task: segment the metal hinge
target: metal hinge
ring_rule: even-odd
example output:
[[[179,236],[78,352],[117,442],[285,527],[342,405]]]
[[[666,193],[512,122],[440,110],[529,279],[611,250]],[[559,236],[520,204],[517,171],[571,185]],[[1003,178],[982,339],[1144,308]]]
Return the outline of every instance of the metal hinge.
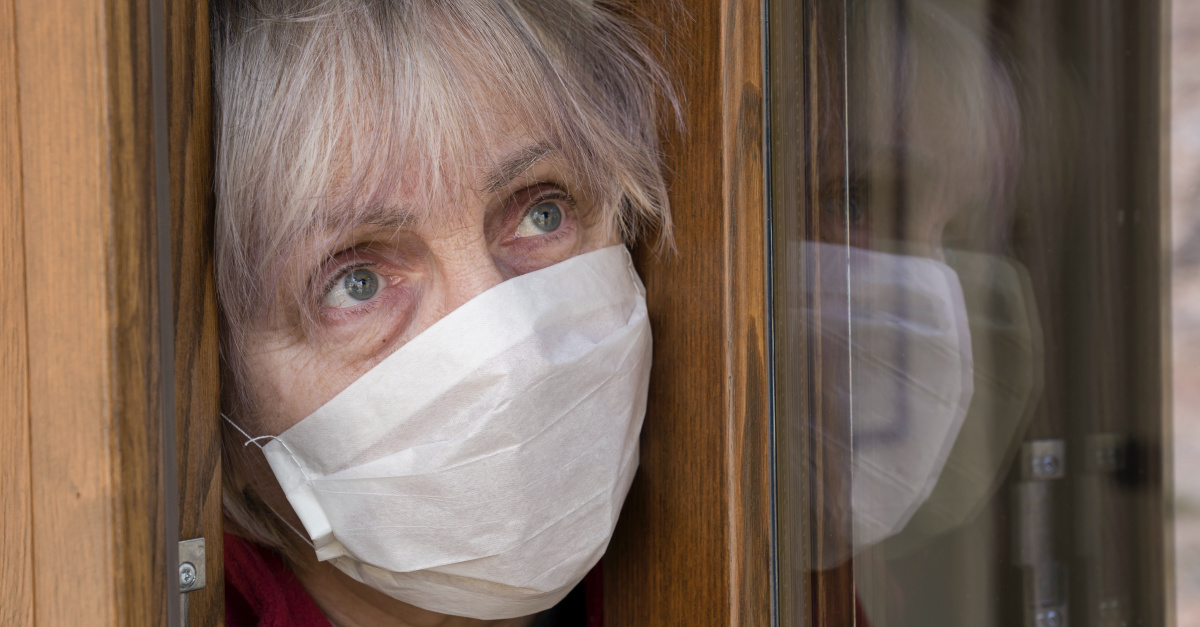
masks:
[[[206,584],[206,546],[204,537],[179,542],[178,548],[179,562],[179,582],[181,610],[181,626],[187,627],[189,611],[188,593],[205,588]]]
[[[1028,441],[1022,446],[1020,458],[1020,481],[1015,485],[1016,511],[1014,561],[1023,570],[1025,606],[1024,626],[1029,627],[1068,627],[1066,568],[1056,559],[1054,519],[1056,482],[1065,477],[1065,442],[1060,439]]]

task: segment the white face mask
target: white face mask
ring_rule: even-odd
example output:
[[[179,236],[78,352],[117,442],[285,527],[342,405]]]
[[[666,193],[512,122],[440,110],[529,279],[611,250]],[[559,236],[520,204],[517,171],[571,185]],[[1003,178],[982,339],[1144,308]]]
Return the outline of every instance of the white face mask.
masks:
[[[963,293],[953,269],[933,259],[804,241],[794,252],[793,263],[806,263],[816,278],[809,287],[808,302],[821,304],[796,319],[816,318],[827,350],[848,356],[849,376],[839,375],[834,382],[839,407],[850,409],[843,418],[851,423],[852,442],[832,441],[833,446],[852,447],[851,509],[853,536],[851,546],[824,547],[818,568],[834,567],[859,550],[898,533],[932,492],[963,422],[973,391],[973,361]]]
[[[319,409],[262,447],[273,471],[311,539],[318,557],[359,581],[409,604],[442,613],[487,620],[529,615],[554,606],[586,575],[605,551],[638,463],[638,438],[644,414],[651,358],[651,337],[642,285],[624,246],[612,246],[506,281],[462,305],[406,344]]]
[[[1021,443],[1021,437],[1034,413],[1042,390],[1042,334],[1030,278],[1024,267],[1014,260],[987,254],[946,250],[946,261],[960,277],[968,310],[975,376],[974,393],[966,418],[934,490],[899,536],[889,540],[888,556],[902,556],[927,544],[931,539],[962,526],[976,518],[1001,485]]]

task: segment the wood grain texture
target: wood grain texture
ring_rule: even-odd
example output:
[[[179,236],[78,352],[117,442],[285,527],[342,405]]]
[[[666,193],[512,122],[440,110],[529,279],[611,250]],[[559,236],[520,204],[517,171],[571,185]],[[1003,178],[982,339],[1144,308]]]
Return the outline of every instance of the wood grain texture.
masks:
[[[152,119],[147,2],[128,0],[93,3],[71,0],[20,3],[16,8],[22,150],[28,327],[33,521],[34,623],[45,625],[105,624],[136,625],[164,624],[166,613],[160,416]]]
[[[118,586],[118,619],[121,625],[166,624],[168,603],[176,600],[175,590],[162,579],[166,569],[165,491],[163,474],[160,335],[156,185],[154,156],[153,109],[149,4],[152,0],[108,0],[105,15],[107,63],[109,195],[112,237],[109,252],[110,291],[109,309],[115,314],[114,371],[109,383],[114,401],[112,419],[116,438],[110,438],[118,491],[112,495],[118,505],[114,541]]]
[[[680,82],[688,107],[688,131],[667,137],[666,149],[673,174],[671,200],[679,253],[660,255],[640,249],[637,264],[647,287],[655,344],[650,398],[642,439],[641,466],[605,561],[605,620],[612,625],[770,625],[770,487],[764,247],[761,15],[758,1],[733,0],[686,3],[686,17],[672,10],[669,3],[639,2],[636,10],[662,31],[672,34],[670,45],[686,51],[681,59],[663,55]]]
[[[32,520],[30,470],[26,313],[25,295],[24,232],[22,216],[20,133],[15,35],[15,6],[13,0],[0,1],[0,514],[0,625],[29,625],[33,619]]]
[[[771,491],[772,474],[768,348],[767,242],[764,185],[763,19],[761,2],[731,1],[722,4],[721,50],[723,65],[721,80],[724,194],[726,341],[729,405],[726,417],[728,506],[730,534],[730,625],[771,625],[772,619],[773,554]]]
[[[29,328],[33,490],[36,623],[72,624],[87,616],[105,625],[117,622],[112,535],[115,531],[113,467],[109,445],[112,401],[107,383],[112,372],[110,326],[112,322],[107,300],[107,164],[104,158],[107,108],[103,69],[95,64],[103,57],[97,8],[70,6],[63,0],[39,4],[23,3],[17,6],[17,33],[21,102],[24,205],[27,245],[27,273],[35,288],[28,290]],[[37,275],[53,268],[55,276],[72,277],[73,289],[48,292]],[[79,580],[93,581],[94,585],[76,586]]]
[[[224,623],[224,596],[221,493],[221,456],[219,434],[219,391],[217,311],[211,252],[213,228],[211,94],[209,59],[208,4],[204,1],[167,0],[165,7],[167,59],[170,185],[172,216],[172,265],[174,274],[175,382],[180,539],[206,538],[207,587],[188,593],[190,625],[214,626]]]

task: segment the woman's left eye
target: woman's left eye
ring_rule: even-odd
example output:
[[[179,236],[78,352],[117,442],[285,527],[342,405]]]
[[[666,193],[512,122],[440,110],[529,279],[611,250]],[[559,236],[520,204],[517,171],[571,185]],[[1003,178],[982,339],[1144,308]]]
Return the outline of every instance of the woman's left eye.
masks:
[[[563,219],[563,211],[559,204],[551,201],[543,201],[530,208],[516,228],[516,236],[521,237],[528,237],[552,233],[560,227]]]
[[[367,268],[360,267],[349,270],[338,279],[327,292],[324,299],[323,306],[337,308],[346,308],[356,306],[368,301],[387,285],[386,278]]]

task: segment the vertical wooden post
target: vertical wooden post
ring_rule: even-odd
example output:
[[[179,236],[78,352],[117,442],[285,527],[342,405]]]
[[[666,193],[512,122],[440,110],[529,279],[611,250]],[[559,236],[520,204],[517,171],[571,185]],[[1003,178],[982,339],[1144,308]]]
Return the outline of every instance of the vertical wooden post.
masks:
[[[765,227],[763,172],[762,14],[759,0],[711,0],[686,3],[686,13],[672,11],[670,4],[645,0],[637,9],[668,36],[656,38],[686,52],[679,59],[666,56],[687,100],[688,130],[668,138],[672,212],[676,227],[678,252],[659,255],[645,250],[639,254],[639,270],[647,286],[655,343],[649,406],[642,435],[641,466],[605,561],[605,621],[611,625],[769,625],[771,620],[770,458]]]
[[[163,481],[152,90],[148,2],[136,0],[4,2],[0,80],[4,159],[2,229],[4,313],[3,411],[5,528],[0,591],[5,624],[80,625],[158,625],[167,619],[166,557],[165,488]]]
[[[4,0],[0,5],[0,513],[0,602],[0,623],[7,625],[32,624],[33,606],[32,529],[28,387],[23,213],[22,209],[20,124],[18,98],[15,17],[14,0]]]
[[[212,108],[207,1],[166,0],[165,7],[172,259],[174,295],[176,424],[179,489],[179,539],[206,538],[207,588],[189,593],[190,625],[223,625],[224,605],[221,487],[221,455],[219,435],[219,391],[216,295],[212,267],[213,200],[212,195]]]

